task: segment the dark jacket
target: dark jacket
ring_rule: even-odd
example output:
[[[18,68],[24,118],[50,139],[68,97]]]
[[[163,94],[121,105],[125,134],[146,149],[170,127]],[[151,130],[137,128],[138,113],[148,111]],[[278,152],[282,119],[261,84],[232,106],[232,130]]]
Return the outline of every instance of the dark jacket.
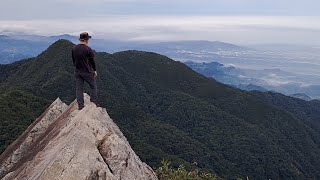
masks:
[[[76,70],[76,72],[85,72],[94,73],[95,70],[96,72],[96,67],[94,59],[94,53],[92,49],[88,46],[84,44],[79,44],[74,47],[73,46],[72,53],[73,65],[75,66]]]

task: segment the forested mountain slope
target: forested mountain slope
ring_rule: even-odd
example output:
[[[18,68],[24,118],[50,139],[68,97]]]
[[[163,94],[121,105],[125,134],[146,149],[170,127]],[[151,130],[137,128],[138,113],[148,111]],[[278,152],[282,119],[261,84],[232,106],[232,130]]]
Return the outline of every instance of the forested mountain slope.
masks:
[[[254,179],[267,179],[320,178],[320,128],[316,127],[319,122],[320,103],[303,101],[285,96],[280,96],[276,99],[285,103],[280,104],[270,103],[267,93],[248,92],[236,89],[207,78],[195,72],[180,62],[174,61],[164,56],[154,53],[138,51],[126,51],[113,54],[103,53],[96,53],[98,93],[101,106],[108,108],[108,112],[128,139],[137,154],[150,165],[156,167],[163,158],[170,159],[177,164],[184,163],[188,166],[192,166],[193,162],[197,162],[199,167],[206,170],[215,172],[218,176],[226,178],[248,177]],[[42,102],[52,101],[58,97],[69,104],[75,97],[75,87],[71,54],[72,43],[65,40],[59,40],[42,53],[38,57],[21,61],[13,64],[0,66],[0,75],[1,89],[6,92],[16,91],[16,89],[38,99]],[[1,141],[3,149],[14,137],[7,138],[10,127],[1,125],[1,132],[7,132]],[[18,124],[24,119],[32,120],[31,116],[36,117],[38,111],[29,117],[21,118],[19,112],[11,112],[11,116],[18,116],[12,120],[12,124]],[[285,102],[296,103],[294,112],[290,111]],[[44,104],[40,103],[31,108],[46,108]],[[309,106],[313,108],[306,115],[305,108]],[[10,110],[15,108],[4,104]]]

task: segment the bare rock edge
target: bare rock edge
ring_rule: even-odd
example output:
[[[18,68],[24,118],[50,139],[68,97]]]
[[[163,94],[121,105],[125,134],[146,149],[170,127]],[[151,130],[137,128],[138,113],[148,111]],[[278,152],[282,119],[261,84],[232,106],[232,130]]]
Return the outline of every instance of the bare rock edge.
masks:
[[[105,108],[97,107],[89,100],[89,96],[85,94],[85,108],[80,111],[77,108],[77,104],[76,99],[68,106],[58,98],[51,104],[47,110],[28,127],[24,133],[9,146],[0,156],[0,176],[3,180],[20,179],[25,179],[32,180],[36,179],[51,180],[55,179],[74,180],[89,180],[93,179],[102,180],[116,180],[120,179],[127,180],[157,179],[156,175],[152,169],[146,163],[142,162],[132,149],[127,140],[118,127],[109,116]]]

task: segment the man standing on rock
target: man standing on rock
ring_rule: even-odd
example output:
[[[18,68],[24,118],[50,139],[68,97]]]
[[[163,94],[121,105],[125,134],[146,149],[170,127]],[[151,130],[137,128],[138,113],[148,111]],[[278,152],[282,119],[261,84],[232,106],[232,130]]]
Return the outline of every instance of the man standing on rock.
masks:
[[[88,46],[88,42],[91,37],[87,32],[84,32],[80,34],[80,43],[74,47],[73,46],[72,53],[73,64],[75,68],[76,90],[76,94],[78,106],[79,111],[80,110],[84,108],[84,94],[83,90],[84,86],[84,81],[86,81],[89,85],[91,89],[90,96],[90,101],[96,104],[96,106],[100,106],[97,103],[97,90],[96,79],[97,75],[95,62],[94,57],[94,53],[92,49]]]

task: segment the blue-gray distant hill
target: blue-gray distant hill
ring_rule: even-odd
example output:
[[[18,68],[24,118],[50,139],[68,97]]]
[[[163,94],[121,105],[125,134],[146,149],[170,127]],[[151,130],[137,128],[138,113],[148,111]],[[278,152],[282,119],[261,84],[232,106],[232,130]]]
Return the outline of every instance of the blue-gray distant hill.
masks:
[[[216,41],[174,41],[170,42],[148,43],[144,42],[132,41],[107,40],[96,38],[94,38],[89,41],[91,46],[98,51],[109,52],[114,52],[126,50],[139,50],[156,52],[161,53],[168,55],[172,54],[174,57],[178,52],[180,58],[184,58],[184,52],[186,57],[187,57],[188,52],[202,52],[235,51],[239,51],[249,49],[243,47],[227,43]],[[20,60],[19,57],[33,57],[38,55],[44,50],[49,47],[49,45],[56,41],[60,39],[66,39],[74,43],[78,43],[78,37],[67,34],[52,36],[22,35],[16,35],[8,36],[0,35],[0,45],[1,49],[0,53],[5,52],[11,51],[12,57],[0,54],[0,64],[5,64]]]
[[[34,41],[25,40],[19,39],[14,39],[8,36],[0,35],[0,64],[7,64],[12,62],[30,57],[32,57],[38,54],[46,48],[49,44],[49,43]]]

